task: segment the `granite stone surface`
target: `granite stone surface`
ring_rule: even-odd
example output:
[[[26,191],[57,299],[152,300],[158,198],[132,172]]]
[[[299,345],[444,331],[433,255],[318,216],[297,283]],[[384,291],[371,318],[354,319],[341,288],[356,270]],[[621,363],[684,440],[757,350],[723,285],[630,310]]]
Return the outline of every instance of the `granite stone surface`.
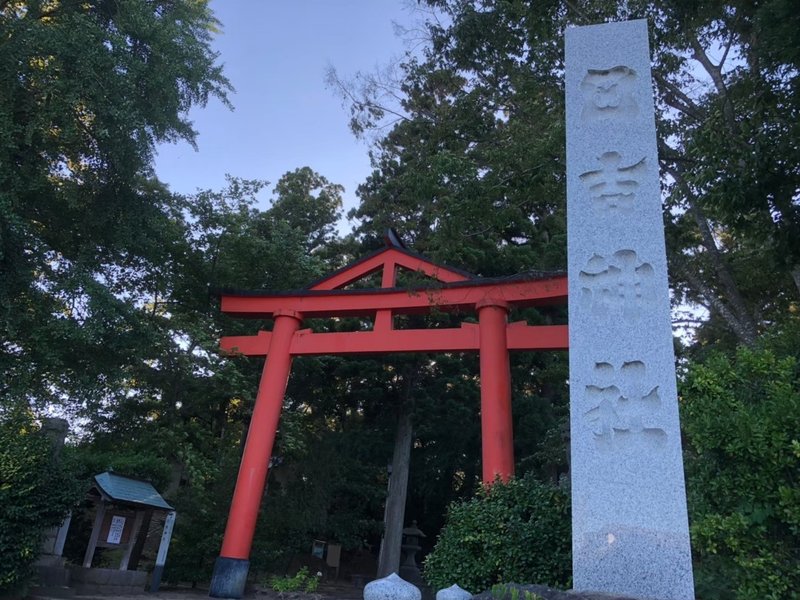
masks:
[[[470,600],[473,596],[469,591],[465,590],[456,584],[440,590],[435,595],[436,600]]]
[[[375,580],[366,585],[363,592],[363,600],[421,600],[422,596],[421,591],[417,587],[401,578],[395,573],[393,573],[384,578]]]
[[[566,73],[568,243],[573,544],[573,574],[575,590],[591,590],[657,600],[688,600],[694,597],[678,411],[652,89],[646,21],[640,20],[567,29],[566,36]]]

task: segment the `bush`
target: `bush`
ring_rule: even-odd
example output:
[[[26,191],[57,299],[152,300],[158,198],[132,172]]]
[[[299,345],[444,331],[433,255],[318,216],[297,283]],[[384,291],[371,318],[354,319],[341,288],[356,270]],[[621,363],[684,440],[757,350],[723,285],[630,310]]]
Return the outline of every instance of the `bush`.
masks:
[[[740,349],[733,358],[713,353],[704,363],[691,366],[681,386],[681,411],[686,442],[685,447],[688,499],[698,598],[710,599],[794,598],[800,584],[800,494],[798,487],[800,472],[800,389],[795,358],[778,359],[771,351]]]
[[[269,586],[275,591],[279,593],[297,592],[302,591],[309,593],[313,593],[317,590],[321,574],[311,575],[306,566],[300,568],[294,576],[276,577],[271,578]]]
[[[0,595],[23,591],[32,573],[32,564],[38,557],[45,530],[60,524],[77,500],[82,490],[80,484],[63,465],[54,461],[51,442],[35,423],[31,414],[23,409],[14,409],[0,416],[0,533]]]
[[[493,584],[507,582],[527,582],[544,584],[555,587],[567,587],[571,577],[571,527],[569,493],[556,486],[540,482],[529,476],[504,484],[498,481],[488,489],[481,489],[475,498],[451,504],[445,525],[432,552],[426,559],[424,569],[425,579],[436,590],[456,583],[474,594],[490,588]]]

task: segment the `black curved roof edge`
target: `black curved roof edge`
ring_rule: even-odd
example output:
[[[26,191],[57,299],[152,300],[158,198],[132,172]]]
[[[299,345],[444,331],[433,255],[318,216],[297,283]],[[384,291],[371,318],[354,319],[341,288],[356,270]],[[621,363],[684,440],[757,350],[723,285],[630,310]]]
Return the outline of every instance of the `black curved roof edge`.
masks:
[[[431,285],[419,285],[406,287],[381,288],[318,290],[311,290],[307,288],[280,291],[266,290],[245,290],[233,288],[210,288],[208,293],[218,296],[224,295],[245,297],[266,296],[280,297],[285,296],[316,296],[373,294],[378,293],[395,293],[399,291],[418,291],[464,287],[477,285],[486,286],[501,283],[505,283],[551,279],[566,276],[567,272],[563,270],[553,271],[544,271],[532,270],[508,276],[482,278],[474,276],[466,281],[448,282],[443,282],[432,280]]]

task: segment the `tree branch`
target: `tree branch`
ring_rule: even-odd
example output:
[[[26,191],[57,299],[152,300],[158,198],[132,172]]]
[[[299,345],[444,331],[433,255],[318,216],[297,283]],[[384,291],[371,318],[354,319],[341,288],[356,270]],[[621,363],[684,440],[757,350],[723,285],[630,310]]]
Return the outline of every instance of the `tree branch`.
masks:
[[[665,166],[683,194],[690,212],[700,232],[703,245],[707,252],[712,265],[725,292],[725,296],[733,309],[728,308],[719,296],[686,269],[683,269],[687,278],[696,289],[706,296],[716,311],[726,319],[741,341],[748,345],[754,345],[757,335],[757,324],[747,309],[745,302],[729,268],[717,245],[707,219],[704,214],[695,195],[691,190],[680,169],[676,167]]]
[[[699,325],[707,322],[703,319],[699,318],[683,318],[681,319],[673,319],[672,321],[673,325],[677,324],[680,325]],[[705,309],[706,305],[701,304]]]
[[[739,319],[733,313],[716,293],[699,277],[694,274],[685,267],[681,269],[682,273],[686,279],[707,301],[711,310],[717,312],[725,321],[740,340],[747,346],[754,346],[756,339],[755,334]]]
[[[676,85],[668,80],[660,73],[654,72],[653,75],[657,82],[666,89],[663,92],[668,105],[697,121],[701,121],[701,109],[687,94]]]
[[[723,54],[719,62],[718,67],[720,71],[721,71],[727,59],[727,57],[732,46],[735,38],[735,29],[739,22],[739,15],[738,12],[732,25],[730,25],[730,35],[724,49]]]
[[[714,65],[701,45],[695,33],[689,35],[689,39],[692,50],[692,57],[700,63],[711,78],[716,89],[722,100],[723,106],[723,115],[730,131],[733,133],[738,133],[739,129],[735,119],[734,108],[729,96],[726,84],[721,72],[721,65]]]

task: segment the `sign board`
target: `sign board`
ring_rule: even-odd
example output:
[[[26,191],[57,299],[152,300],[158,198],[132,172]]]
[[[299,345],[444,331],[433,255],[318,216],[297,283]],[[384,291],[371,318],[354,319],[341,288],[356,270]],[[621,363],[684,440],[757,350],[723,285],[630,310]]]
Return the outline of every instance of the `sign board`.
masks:
[[[315,558],[323,559],[325,554],[325,550],[326,542],[319,540],[313,540],[312,549],[312,556],[317,557]]]
[[[125,525],[126,518],[121,516],[116,515],[112,517],[108,532],[107,542],[113,544],[120,544]]]

